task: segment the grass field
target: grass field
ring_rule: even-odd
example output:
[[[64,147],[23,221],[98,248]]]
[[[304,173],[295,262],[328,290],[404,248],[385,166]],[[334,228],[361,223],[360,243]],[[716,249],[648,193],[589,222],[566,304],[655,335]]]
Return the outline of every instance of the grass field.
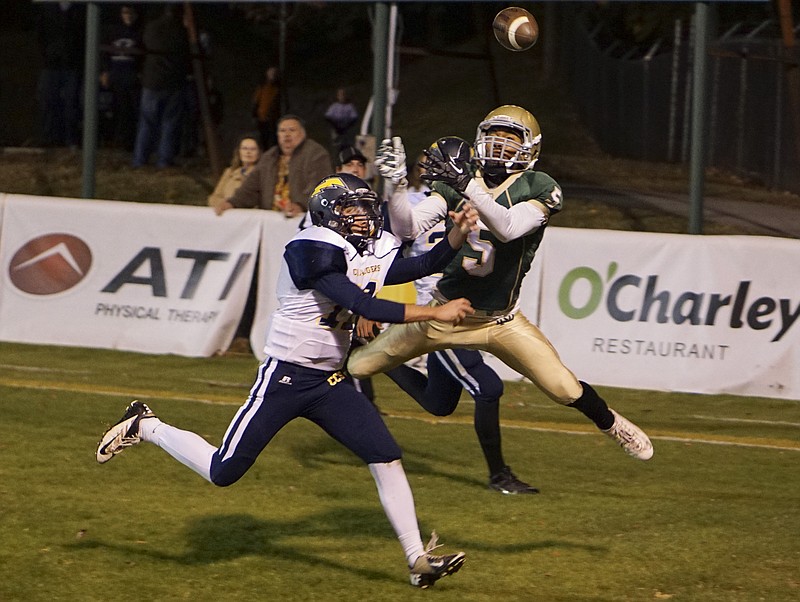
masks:
[[[255,373],[255,359],[241,355],[199,359],[0,343],[0,601],[144,599],[149,600],[496,600],[594,601],[661,600],[789,602],[800,598],[800,403],[795,401],[602,389],[615,407],[645,428],[653,438],[656,454],[648,464],[628,458],[575,411],[552,404],[529,385],[509,383],[501,411],[506,457],[518,474],[543,489],[539,496],[505,497],[485,488],[485,469],[471,425],[471,405],[466,399],[452,418],[432,420],[382,376],[375,382],[387,423],[402,446],[423,532],[436,528],[447,550],[464,549],[468,557],[464,570],[425,592],[407,586],[401,550],[382,512],[369,472],[349,453],[308,422],[298,421],[283,430],[243,480],[226,490],[213,487],[151,445],[142,444],[100,467],[94,460],[94,445],[107,424],[116,420],[132,397],[147,401],[164,420],[218,442]]]

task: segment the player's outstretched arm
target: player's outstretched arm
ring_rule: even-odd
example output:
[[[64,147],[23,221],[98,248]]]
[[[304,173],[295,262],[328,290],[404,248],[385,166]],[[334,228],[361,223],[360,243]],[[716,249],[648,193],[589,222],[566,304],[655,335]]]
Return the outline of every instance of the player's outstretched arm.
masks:
[[[313,287],[336,303],[358,315],[380,323],[393,323],[414,322],[428,320],[438,320],[458,324],[468,315],[475,313],[467,299],[460,298],[439,306],[420,306],[412,304],[403,304],[388,300],[375,298],[362,290],[341,273],[330,273],[318,278]]]
[[[457,254],[470,231],[477,228],[478,213],[466,203],[459,212],[451,212],[450,215],[455,224],[450,230],[447,237],[443,239],[427,252],[421,255],[410,257],[397,256],[387,271],[385,278],[385,285],[400,284],[413,281],[426,276],[442,271]]]
[[[454,224],[448,234],[448,242],[453,249],[459,249],[464,243],[470,232],[479,229],[477,224],[479,217],[478,212],[468,203],[464,203],[459,211],[449,211],[448,214]]]
[[[471,305],[470,301],[464,298],[452,300],[443,305],[430,306],[408,305],[405,306],[405,317],[404,322],[414,322],[430,320],[436,320],[450,323],[457,325],[461,323],[466,316],[474,314],[474,310]]]
[[[548,208],[540,201],[533,199],[523,203],[518,203],[509,208],[504,207],[495,201],[490,193],[476,181],[472,180],[466,188],[466,193],[481,219],[488,229],[502,242],[507,242],[531,233],[547,223],[550,212]]]

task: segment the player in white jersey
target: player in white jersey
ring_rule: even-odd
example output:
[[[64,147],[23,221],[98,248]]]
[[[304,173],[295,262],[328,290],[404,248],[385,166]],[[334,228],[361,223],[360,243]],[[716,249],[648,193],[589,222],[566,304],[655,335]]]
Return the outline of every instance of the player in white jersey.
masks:
[[[436,537],[424,548],[420,535],[411,491],[401,463],[401,451],[374,406],[348,383],[341,371],[350,346],[355,313],[380,322],[401,323],[435,319],[458,325],[472,311],[469,302],[462,298],[437,307],[407,305],[374,298],[374,294],[385,284],[405,283],[440,270],[452,259],[477,221],[472,208],[449,215],[454,223],[445,240],[422,257],[402,258],[400,241],[382,229],[379,200],[364,181],[349,174],[336,174],[321,180],[311,197],[309,207],[314,226],[301,231],[287,244],[277,287],[279,307],[273,314],[264,346],[267,354],[248,397],[231,422],[219,447],[215,447],[196,434],[168,425],[157,418],[146,404],[135,400],[120,420],[103,435],[95,454],[100,464],[142,440],[151,442],[216,486],[228,486],[240,479],[279,430],[294,418],[303,417],[317,424],[366,463],[376,483],[380,501],[407,557],[411,584],[423,588],[460,569],[466,556],[461,552],[437,556],[431,553]]]
[[[428,412],[437,416],[447,416],[454,412],[460,400],[462,389],[466,390],[475,401],[474,428],[488,467],[488,487],[505,495],[539,493],[538,489],[519,479],[506,463],[503,456],[499,413],[500,401],[504,388],[502,379],[485,361],[480,351],[472,349],[448,349],[434,351],[420,358],[386,371],[386,375],[411,396]],[[406,257],[419,256],[428,251],[446,235],[445,223],[440,221],[430,229],[417,237],[406,251]],[[410,170],[408,175],[407,202],[412,208],[427,198],[431,191],[420,178],[422,172],[419,160]],[[442,274],[434,274],[415,281],[417,305],[429,304]]]

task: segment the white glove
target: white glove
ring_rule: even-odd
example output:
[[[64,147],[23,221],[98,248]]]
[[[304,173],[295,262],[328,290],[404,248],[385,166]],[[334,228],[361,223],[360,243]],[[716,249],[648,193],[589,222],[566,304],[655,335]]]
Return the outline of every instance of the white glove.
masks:
[[[406,155],[401,137],[396,136],[391,139],[384,139],[377,149],[375,164],[377,170],[382,177],[390,181],[396,186],[400,184],[407,176]]]

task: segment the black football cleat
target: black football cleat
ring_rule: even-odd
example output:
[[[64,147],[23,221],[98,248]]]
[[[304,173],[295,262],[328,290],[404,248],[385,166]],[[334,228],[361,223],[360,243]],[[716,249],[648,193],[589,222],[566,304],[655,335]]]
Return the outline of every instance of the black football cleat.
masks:
[[[490,476],[489,484],[489,488],[497,491],[503,494],[509,495],[524,494],[535,494],[539,493],[539,489],[528,484],[520,480],[512,471],[509,466],[505,466],[502,470]]]

